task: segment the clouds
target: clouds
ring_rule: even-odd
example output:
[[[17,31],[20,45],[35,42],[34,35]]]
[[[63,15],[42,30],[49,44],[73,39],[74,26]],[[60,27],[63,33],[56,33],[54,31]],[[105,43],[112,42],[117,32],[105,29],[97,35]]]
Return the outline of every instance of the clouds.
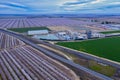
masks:
[[[16,13],[20,13],[21,11],[21,13],[26,11],[29,10],[29,9],[30,8],[25,5],[19,3],[13,2],[0,2],[0,14],[11,14],[12,12],[12,14]]]
[[[65,3],[62,7],[64,10],[69,11],[76,13],[109,13],[107,14],[114,13],[120,13],[120,3],[119,5],[120,1],[118,0],[108,0],[110,1],[106,0],[77,0],[76,2],[72,2],[71,4],[71,2],[67,3]]]
[[[51,13],[103,13],[101,12],[105,13],[111,12],[111,13],[115,12],[113,13],[120,13],[120,1],[118,0],[26,0],[22,1],[22,0],[21,1],[15,0],[5,0],[0,2],[0,13],[12,13],[16,14],[21,13],[22,15],[22,13],[26,14],[30,14],[34,13],[32,14]],[[104,9],[104,12],[103,11]]]
[[[12,2],[7,2],[9,3],[0,3],[2,5],[6,6],[8,8],[12,8],[12,9],[16,8],[23,9],[28,9],[30,8],[26,6],[21,4]]]
[[[97,0],[78,0],[75,2],[70,2],[63,4],[66,5],[77,5],[81,4],[90,3],[95,1],[99,1]]]

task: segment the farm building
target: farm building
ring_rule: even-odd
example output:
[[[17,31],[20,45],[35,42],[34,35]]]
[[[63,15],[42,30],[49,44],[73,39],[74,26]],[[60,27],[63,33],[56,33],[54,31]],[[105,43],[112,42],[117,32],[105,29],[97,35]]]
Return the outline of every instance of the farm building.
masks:
[[[30,30],[32,31],[28,31],[28,35],[35,35],[40,34],[40,35],[44,34],[48,34],[50,32],[47,30]]]
[[[58,35],[66,35],[66,32],[62,31],[64,32],[60,31],[62,32],[58,32]]]
[[[47,34],[43,35],[34,35],[33,38],[38,39],[51,40],[59,40],[59,38],[54,34]]]
[[[87,35],[85,34],[82,34],[78,35],[76,39],[87,39]]]

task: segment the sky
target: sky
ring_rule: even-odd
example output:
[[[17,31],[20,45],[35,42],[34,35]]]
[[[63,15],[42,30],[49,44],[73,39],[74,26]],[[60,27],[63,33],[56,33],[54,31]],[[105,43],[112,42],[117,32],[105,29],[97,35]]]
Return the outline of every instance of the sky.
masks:
[[[120,0],[1,0],[0,3],[0,14],[66,14],[70,13],[71,15],[71,13],[76,14],[74,13],[79,14],[79,13],[86,14],[90,14],[88,13],[97,14],[95,13],[102,14],[120,14]]]

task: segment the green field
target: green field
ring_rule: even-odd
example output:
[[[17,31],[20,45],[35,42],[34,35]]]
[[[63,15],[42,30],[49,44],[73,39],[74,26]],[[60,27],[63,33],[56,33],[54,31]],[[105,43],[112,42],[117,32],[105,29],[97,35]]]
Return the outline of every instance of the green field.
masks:
[[[9,30],[21,33],[29,32],[27,31],[31,30],[51,30],[49,28],[45,27],[32,27],[30,28],[12,28],[7,30]]]
[[[103,74],[110,77],[114,75],[116,71],[116,69],[111,66],[107,66],[109,65],[105,66],[99,64],[95,61],[89,61],[89,68],[93,70]]]
[[[89,53],[90,54],[91,54],[101,57],[109,59],[115,61],[120,62],[120,37],[110,37],[112,38],[107,38],[94,40],[90,40],[78,42],[59,42],[56,44],[63,46],[77,50]]]
[[[115,30],[117,31],[109,31],[101,32],[99,33],[107,34],[116,33],[120,33],[120,30]]]

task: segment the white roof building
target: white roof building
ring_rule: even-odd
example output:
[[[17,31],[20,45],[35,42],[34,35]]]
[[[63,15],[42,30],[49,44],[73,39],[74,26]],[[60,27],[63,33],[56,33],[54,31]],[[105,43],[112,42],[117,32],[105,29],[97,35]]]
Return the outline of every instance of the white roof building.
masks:
[[[87,39],[87,35],[85,34],[81,34],[76,37],[79,39]]]
[[[28,35],[33,35],[44,34],[48,34],[50,32],[47,30],[30,30],[32,31],[28,31]]]
[[[58,32],[59,35],[66,35],[66,32]]]

